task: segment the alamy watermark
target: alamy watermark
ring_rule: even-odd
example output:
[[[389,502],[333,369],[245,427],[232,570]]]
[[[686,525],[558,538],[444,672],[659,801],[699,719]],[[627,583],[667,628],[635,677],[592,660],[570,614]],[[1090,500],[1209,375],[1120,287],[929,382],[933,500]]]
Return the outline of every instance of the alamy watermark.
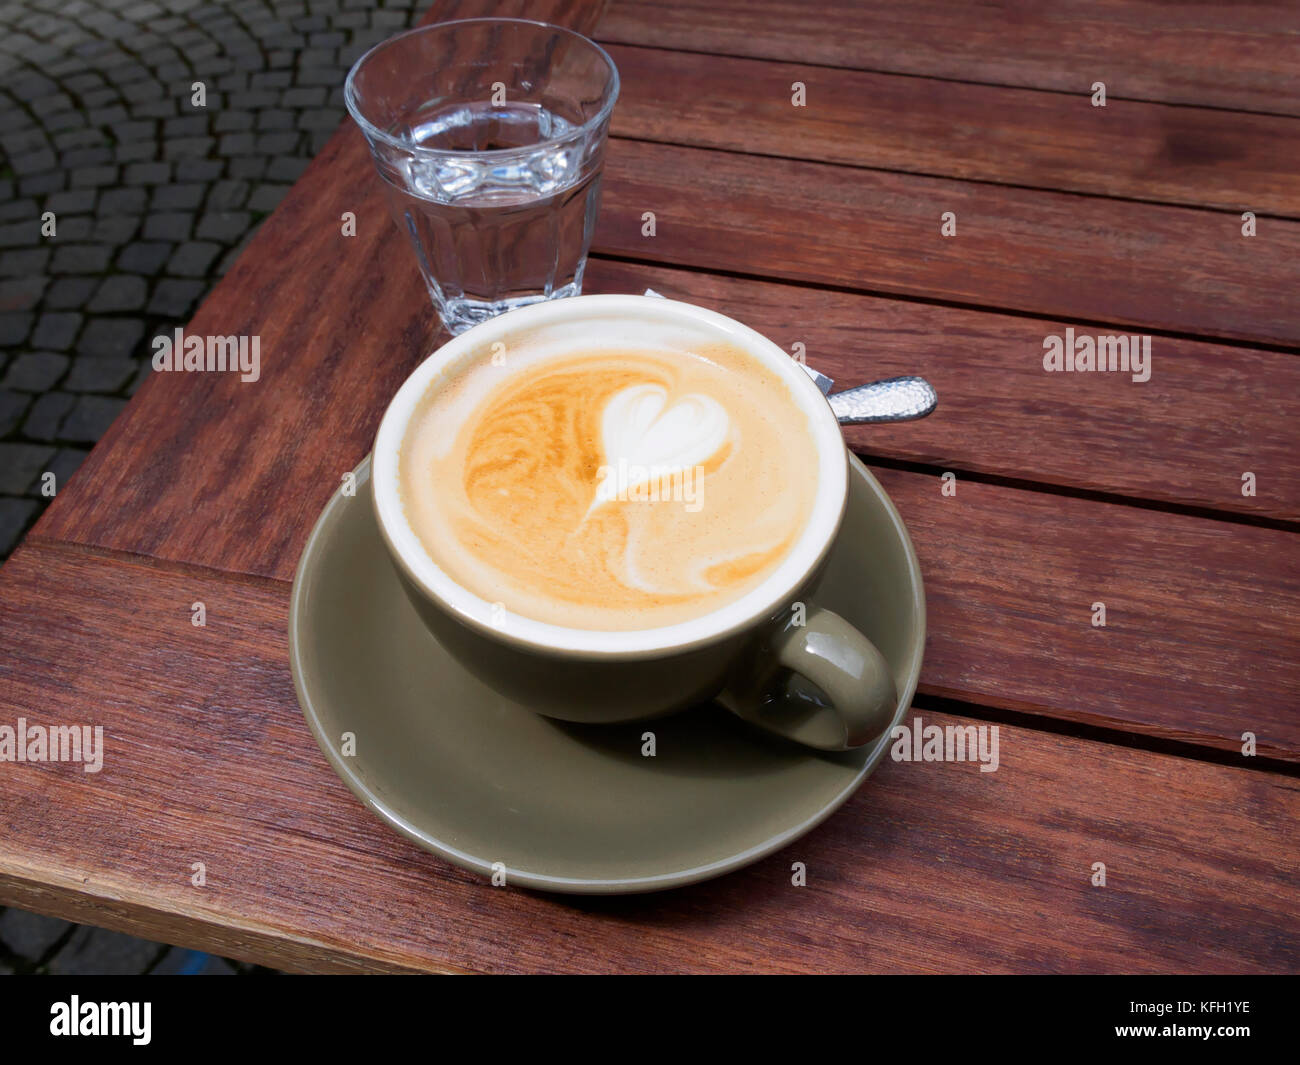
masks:
[[[890,750],[893,761],[910,762],[979,762],[981,772],[996,772],[999,765],[999,725],[925,725],[918,715],[910,724],[896,725],[891,731],[891,738],[894,742]]]
[[[597,472],[599,480],[596,495],[596,503],[616,501],[631,502],[683,502],[686,512],[697,513],[703,508],[704,480],[705,466],[645,466],[629,463],[621,457],[615,465],[602,465]]]
[[[1120,372],[1131,373],[1133,382],[1147,382],[1151,375],[1151,335],[1076,335],[1073,327],[1068,327],[1063,336],[1051,334],[1044,338],[1043,368],[1045,372]]]
[[[55,1001],[50,1008],[51,1018],[49,1028],[51,1036],[102,1036],[131,1037],[133,1045],[148,1045],[151,1040],[151,1003],[81,1001],[78,995],[72,995],[68,1001]]]
[[[155,372],[239,372],[241,381],[248,383],[257,381],[260,376],[260,335],[216,336],[185,335],[181,328],[177,327],[172,336],[162,335],[155,336],[151,344],[154,351],[152,363]]]
[[[16,727],[6,724],[0,725],[0,762],[36,763],[51,762],[82,762],[85,773],[97,773],[103,768],[103,726],[77,725],[29,725],[25,717],[18,717]]]

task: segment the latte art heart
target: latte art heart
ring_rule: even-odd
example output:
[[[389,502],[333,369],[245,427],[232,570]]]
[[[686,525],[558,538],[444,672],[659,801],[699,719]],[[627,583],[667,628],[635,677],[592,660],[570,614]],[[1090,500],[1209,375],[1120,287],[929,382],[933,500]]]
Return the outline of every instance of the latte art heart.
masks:
[[[639,488],[662,480],[683,482],[718,453],[728,440],[732,424],[723,405],[706,395],[695,393],[680,397],[670,408],[668,390],[658,384],[640,384],[623,389],[607,401],[602,418],[603,465],[593,507],[607,501],[626,499]],[[655,493],[661,502],[664,493]]]
[[[693,351],[598,350],[531,359],[519,351],[504,372],[490,364],[490,352],[449,380],[434,383],[409,426],[399,461],[399,488],[409,523],[435,563],[474,595],[518,615],[573,628],[624,630],[670,625],[715,610],[757,586],[788,554],[806,523],[815,497],[816,449],[805,417],[768,370],[741,349],[720,345]]]

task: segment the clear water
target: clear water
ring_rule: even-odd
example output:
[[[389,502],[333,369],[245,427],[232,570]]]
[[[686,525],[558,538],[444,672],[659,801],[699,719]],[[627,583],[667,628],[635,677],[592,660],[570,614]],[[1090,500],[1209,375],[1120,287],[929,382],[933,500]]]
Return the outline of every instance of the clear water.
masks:
[[[601,156],[584,137],[546,146],[539,142],[573,133],[574,125],[536,104],[516,103],[503,105],[463,104],[421,112],[414,124],[391,132],[412,145],[464,154],[427,158],[405,152],[388,158],[389,187],[398,224],[408,232],[430,294],[449,329],[455,334],[511,308],[580,292],[583,268],[598,210]],[[516,149],[503,157],[485,157],[474,153]]]

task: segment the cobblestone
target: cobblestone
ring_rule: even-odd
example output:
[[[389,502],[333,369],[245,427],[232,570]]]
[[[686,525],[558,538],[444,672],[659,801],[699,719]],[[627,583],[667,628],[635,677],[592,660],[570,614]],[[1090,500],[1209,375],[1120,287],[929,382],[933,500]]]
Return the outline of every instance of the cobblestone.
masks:
[[[29,343],[35,348],[47,348],[61,351],[70,349],[82,324],[82,315],[74,312],[46,312],[38,321]]]
[[[248,205],[251,210],[259,212],[272,212],[287,193],[289,186],[268,184],[260,186],[252,195]]]
[[[143,277],[127,274],[118,274],[104,280],[87,306],[87,311],[92,312],[120,310],[133,311],[143,309],[148,297],[148,285]]]
[[[167,267],[169,274],[180,277],[205,277],[221,251],[221,246],[213,242],[201,241],[193,241],[181,244],[170,259]]]
[[[33,316],[27,313],[8,313],[0,315],[0,343],[7,347],[16,347],[22,344],[32,330]]]
[[[95,395],[83,395],[78,399],[60,427],[60,438],[67,441],[93,443],[99,439],[126,405],[127,399]]]
[[[123,214],[119,216],[98,217],[91,238],[108,246],[110,250],[135,236],[140,226],[140,219],[138,215]]]
[[[143,187],[168,182],[171,177],[171,165],[165,162],[147,162],[134,164],[125,168],[123,181],[130,187]]]
[[[54,309],[63,309],[82,306],[99,285],[99,279],[92,278],[66,277],[56,280],[45,295],[45,306]]]
[[[21,392],[6,388],[0,390],[0,436],[9,436],[22,419],[31,402],[31,397]]]
[[[6,222],[21,219],[25,220],[36,217],[39,213],[38,206],[35,200],[30,199],[22,200],[13,198],[14,194],[11,181],[9,183],[10,191],[0,204],[0,221]]]
[[[75,187],[94,186],[106,186],[116,183],[118,176],[118,168],[114,166],[88,166],[83,169],[71,171],[70,183]],[[70,167],[74,164],[66,163]]]
[[[38,957],[55,944],[68,928],[67,922],[46,916],[10,908],[0,914],[0,939],[10,950],[34,958]]]
[[[19,187],[20,193],[24,196],[40,196],[64,188],[67,183],[67,176],[62,171],[51,171],[46,173],[27,178],[20,181]]]
[[[232,178],[253,179],[260,179],[265,172],[267,160],[259,157],[242,157],[230,160],[229,173]]]
[[[174,246],[170,243],[155,241],[140,241],[126,245],[116,259],[115,266],[122,270],[151,277],[160,271],[170,256]]]
[[[53,472],[60,491],[150,369],[147,338],[183,324],[345,117],[341,88],[349,65],[373,44],[415,23],[429,0],[313,0],[310,4],[264,0],[34,0],[0,4],[0,410],[0,559],[4,559],[49,501],[39,492],[41,473]],[[249,966],[10,909],[0,912],[0,972],[248,972]],[[190,100],[194,81],[205,83],[207,107],[197,109]],[[55,236],[41,233],[41,214],[55,212]]]
[[[50,352],[24,352],[16,357],[9,365],[3,380],[3,387],[28,392],[43,392],[53,387],[67,370],[70,361],[66,356]]]
[[[94,208],[98,194],[94,189],[77,189],[53,194],[47,197],[44,207],[45,211],[54,211],[56,215],[66,213],[71,214],[91,212]]]
[[[48,279],[41,277],[29,277],[0,281],[0,306],[15,311],[30,310],[37,305],[49,284]]]
[[[207,287],[205,281],[173,279],[169,278],[156,285],[146,312],[151,315],[178,320],[186,316],[195,305],[200,295]]]
[[[90,926],[82,926],[76,930],[68,943],[49,964],[49,971],[54,975],[134,974],[146,971],[163,951],[159,945],[120,933]]]
[[[207,189],[205,185],[197,183],[160,186],[154,190],[150,203],[150,210],[158,212],[186,211],[195,209],[203,202]]]
[[[223,180],[213,184],[208,192],[207,205],[208,209],[216,211],[234,210],[243,206],[247,200],[250,186],[248,182],[236,180]]]
[[[116,393],[125,386],[137,369],[138,363],[131,358],[109,357],[77,359],[63,386],[70,392]]]
[[[119,188],[106,191],[100,201],[101,212],[111,214],[125,213],[139,216],[144,211],[148,196],[143,188]]]
[[[196,235],[202,239],[212,239],[225,244],[242,239],[252,223],[251,215],[246,212],[228,212],[222,211],[204,215],[197,226]]]
[[[7,556],[17,544],[34,517],[38,507],[37,501],[31,499],[6,496],[0,496],[0,551]]]
[[[57,248],[51,268],[55,274],[71,273],[81,274],[90,273],[100,273],[107,269],[111,255],[111,247],[104,244],[87,244],[83,245],[64,245]]]
[[[45,471],[56,454],[56,449],[51,446],[0,442],[0,493],[17,496],[25,493],[41,472]],[[0,938],[3,938],[3,929],[0,929]]]
[[[22,435],[28,439],[39,441],[55,441],[59,439],[59,430],[63,419],[74,404],[74,397],[63,392],[47,392],[39,397],[32,406],[22,427]],[[4,425],[3,412],[4,408],[3,397],[4,393],[0,391],[0,425]],[[9,436],[10,430],[6,427],[4,435]]]
[[[194,158],[182,160],[176,167],[176,179],[183,182],[194,181],[209,182],[214,180],[222,174],[225,165],[223,161],[216,159],[201,159]]]
[[[96,225],[95,220],[89,216],[76,216],[67,218],[58,224],[58,235],[62,240],[76,241],[92,239],[97,240],[103,239],[95,232]]]
[[[137,343],[144,335],[144,324],[141,320],[103,317],[92,319],[82,333],[77,345],[77,354],[93,356],[124,356],[132,354]]]
[[[0,257],[0,275],[7,276],[26,276],[44,273],[46,265],[50,257],[50,252],[48,248],[39,248],[26,251],[8,253]]]
[[[193,216],[185,212],[151,213],[144,222],[143,235],[146,239],[180,241],[187,239],[191,233],[193,222]]]

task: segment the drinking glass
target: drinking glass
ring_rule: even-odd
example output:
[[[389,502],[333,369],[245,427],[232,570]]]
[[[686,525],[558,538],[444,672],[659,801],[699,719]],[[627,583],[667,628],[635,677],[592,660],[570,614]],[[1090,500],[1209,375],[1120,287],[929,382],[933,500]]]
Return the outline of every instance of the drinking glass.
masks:
[[[493,18],[445,22],[403,33],[377,45],[358,60],[346,79],[345,96],[348,109],[366,137],[399,230],[408,233],[432,302],[453,335],[514,307],[580,293],[585,262],[597,215],[605,140],[620,81],[614,63],[603,49],[577,32],[533,21]]]

